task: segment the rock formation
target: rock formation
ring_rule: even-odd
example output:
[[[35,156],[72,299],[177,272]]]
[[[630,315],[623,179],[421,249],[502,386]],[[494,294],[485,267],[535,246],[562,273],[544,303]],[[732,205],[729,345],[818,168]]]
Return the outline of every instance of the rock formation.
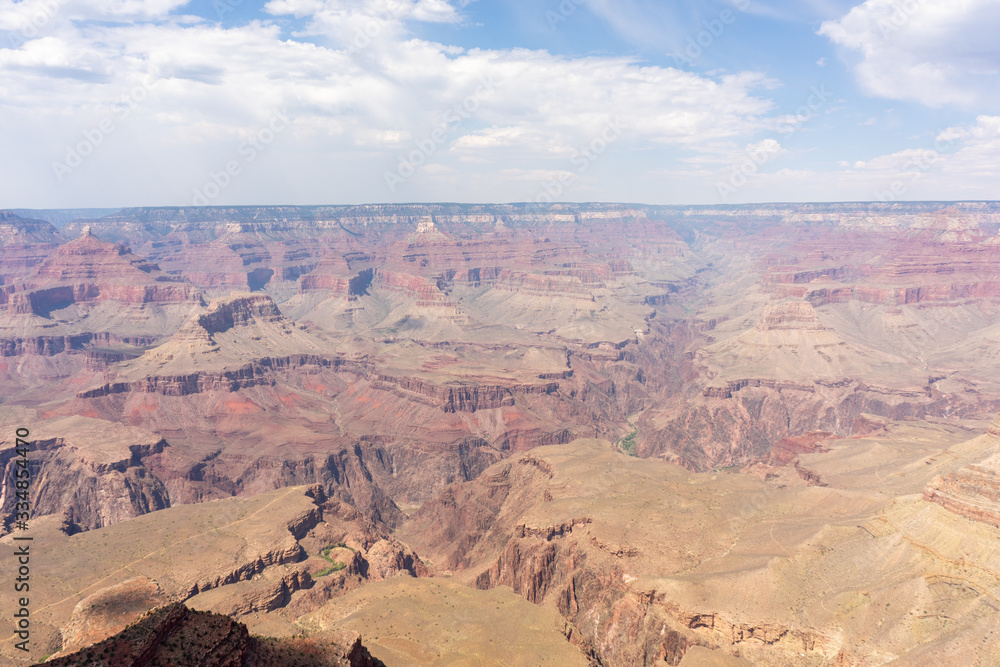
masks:
[[[1000,528],[1000,417],[991,424],[987,434],[980,439],[983,451],[992,455],[977,463],[971,464],[949,474],[938,477],[931,481],[924,491],[924,499],[936,503],[955,514]]]
[[[45,661],[59,667],[73,667],[97,663],[113,667],[145,667],[155,665],[168,665],[210,667],[249,667],[257,665],[323,667],[378,667],[384,664],[371,656],[361,642],[361,637],[337,637],[342,641],[267,640],[250,635],[246,627],[226,616],[207,612],[192,611],[181,604],[176,603],[151,611],[115,636],[71,654]]]
[[[734,664],[880,664],[913,648],[901,634],[920,631],[928,642],[956,641],[965,647],[965,660],[982,659],[997,647],[998,638],[984,637],[980,614],[992,614],[994,601],[975,592],[995,585],[995,529],[970,531],[970,521],[926,509],[935,506],[915,498],[911,492],[936,474],[983,455],[983,442],[927,427],[899,426],[880,441],[837,441],[802,457],[829,483],[822,488],[788,476],[755,480],[743,474],[687,475],[670,466],[656,467],[611,451],[609,445],[592,440],[538,449],[486,470],[476,481],[450,488],[422,507],[397,533],[433,561],[436,570],[480,588],[509,587],[533,603],[558,610],[568,623],[567,637],[603,664],[683,664],[693,647],[737,659]],[[884,444],[892,446],[880,467],[893,481],[865,471],[863,453]],[[947,595],[946,588],[967,576],[965,594]],[[949,616],[949,624],[932,623],[940,613]],[[953,539],[956,530],[968,536],[960,543]],[[902,560],[885,560],[890,552]]]
[[[130,617],[170,601],[225,614],[276,637],[338,623],[376,623],[374,593],[413,601],[459,624],[432,595],[476,610],[476,617],[514,633],[528,630],[496,620],[496,609],[539,609],[537,645],[571,647],[560,659],[616,665],[746,660],[762,664],[862,664],[925,659],[935,646],[973,663],[994,646],[988,636],[972,649],[997,567],[988,554],[998,518],[997,426],[975,438],[1000,410],[1000,205],[970,202],[673,207],[605,204],[139,208],[61,226],[0,212],[0,461],[9,480],[17,470],[16,428],[31,428],[32,519],[73,571],[72,595],[40,590],[39,645],[56,651],[121,631],[102,610],[118,604]],[[392,606],[401,626],[379,625],[379,649],[401,662],[468,661],[499,635],[487,633],[464,645],[426,620]],[[199,543],[197,573],[163,550],[171,534]],[[0,493],[2,539],[10,542],[17,496],[9,484]],[[453,576],[448,587],[408,583],[428,573]],[[39,570],[63,586],[56,560]],[[352,599],[358,613],[336,608],[340,599]]]

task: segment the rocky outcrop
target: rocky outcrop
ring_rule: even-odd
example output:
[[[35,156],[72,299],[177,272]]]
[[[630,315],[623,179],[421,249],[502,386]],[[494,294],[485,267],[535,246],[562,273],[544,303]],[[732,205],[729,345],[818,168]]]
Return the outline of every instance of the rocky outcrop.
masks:
[[[10,283],[25,279],[32,271],[57,249],[59,244],[66,240],[49,221],[23,218],[10,211],[0,209],[0,286],[9,287]],[[0,292],[0,303],[4,298]]]
[[[245,326],[255,321],[264,322],[277,322],[284,318],[271,297],[266,295],[248,295],[211,302],[207,313],[197,318],[197,324],[209,334],[221,333],[235,326]]]
[[[62,630],[62,653],[74,652],[81,647],[92,645],[120,632],[152,608],[158,607],[168,603],[167,597],[155,582],[145,577],[136,577],[108,587],[81,600],[75,607],[70,621]]]
[[[10,338],[0,338],[0,357],[8,357],[25,355],[53,356],[66,352],[84,351],[88,359],[87,364],[92,364],[95,369],[99,369],[111,363],[133,357],[140,353],[122,349],[116,350],[102,349],[98,346],[114,345],[128,347],[140,347],[147,346],[155,342],[156,338],[151,336],[126,336],[105,332],[97,332],[60,336],[37,336]]]
[[[591,298],[590,288],[604,286],[599,283],[588,285],[577,275],[540,274],[512,271],[504,271],[496,282],[495,289],[529,295],[552,297],[566,297],[587,299]]]
[[[545,395],[555,393],[559,388],[557,381],[530,385],[512,384],[508,386],[476,384],[456,384],[442,385],[411,377],[395,377],[380,375],[374,387],[383,390],[401,392],[407,396],[415,394],[425,399],[429,399],[428,404],[438,407],[447,413],[467,412],[515,405],[516,395]]]
[[[131,304],[179,302],[200,299],[199,291],[181,278],[163,273],[156,264],[134,256],[128,247],[104,242],[91,235],[88,230],[80,238],[60,246],[56,253],[40,265],[27,283],[30,292],[24,296],[31,311],[39,314],[63,307],[69,303],[86,303],[109,300]],[[16,309],[26,306],[14,304]]]
[[[211,572],[195,575],[195,581],[182,584],[187,589],[182,592],[183,599],[190,598],[204,592],[239,583],[249,581],[269,568],[299,562],[304,557],[304,550],[295,538],[291,534],[278,543],[268,545],[258,553],[251,556],[239,558],[236,568],[223,572]],[[301,574],[293,573],[286,582],[283,578],[279,585],[287,588],[289,583],[293,584],[296,591],[301,585]],[[281,604],[271,607],[284,606]]]
[[[356,273],[352,271],[348,262],[342,257],[321,261],[313,271],[300,277],[298,283],[298,294],[319,291],[327,293],[331,296],[340,296],[354,301],[360,296],[366,294],[374,279],[374,270],[370,268],[362,270]]]
[[[286,607],[295,593],[312,587],[314,583],[305,564],[297,563],[286,565],[269,563],[264,570],[256,573],[250,578],[243,578],[208,588],[192,597],[186,598],[185,603],[192,608],[208,610],[235,617],[258,613],[265,613]]]
[[[826,328],[820,321],[812,304],[807,301],[797,300],[787,300],[770,303],[767,305],[761,318],[757,325],[758,330],[767,331],[793,330],[798,331],[818,331]]]
[[[416,299],[417,307],[434,307],[455,308],[456,304],[439,287],[436,281],[416,275],[380,269],[374,272],[372,284],[375,288],[404,295]]]
[[[170,506],[170,496],[162,481],[146,467],[146,459],[162,453],[167,445],[166,441],[143,431],[98,420],[75,417],[55,421],[42,426],[42,436],[33,441],[32,464],[34,481],[32,491],[33,516],[58,514],[66,516],[67,528],[72,531],[88,530],[110,525]],[[0,451],[0,459],[7,474],[12,476],[16,463],[14,443],[10,443]],[[12,517],[17,498],[12,492],[3,492],[0,505]],[[61,434],[46,437],[45,431]]]
[[[368,579],[375,581],[387,579],[404,573],[414,577],[429,575],[427,568],[414,552],[394,539],[385,538],[376,542],[365,551],[361,568],[361,574]]]
[[[997,448],[1000,443],[1000,417],[991,424],[982,442],[985,451],[993,454],[979,463],[966,466],[955,472],[934,478],[928,485],[923,494],[924,500],[937,503],[949,511],[972,520],[981,522],[1000,528],[1000,453]]]
[[[198,372],[180,376],[153,376],[130,382],[124,381],[112,382],[77,394],[78,398],[91,399],[125,393],[156,393],[168,396],[185,396],[215,391],[237,391],[244,388],[275,384],[273,373],[279,370],[290,370],[311,366],[349,373],[365,373],[368,367],[356,361],[342,358],[303,354],[285,357],[256,359],[254,363],[216,373]]]
[[[98,663],[114,667],[151,667],[155,665],[167,665],[210,667],[248,667],[256,665],[319,667],[384,667],[383,663],[372,657],[362,644],[360,636],[331,638],[326,636],[325,641],[289,640],[268,640],[252,636],[244,625],[223,615],[207,612],[192,611],[179,602],[149,612],[117,634],[99,643],[71,654],[50,659],[45,663],[62,667],[71,667]]]

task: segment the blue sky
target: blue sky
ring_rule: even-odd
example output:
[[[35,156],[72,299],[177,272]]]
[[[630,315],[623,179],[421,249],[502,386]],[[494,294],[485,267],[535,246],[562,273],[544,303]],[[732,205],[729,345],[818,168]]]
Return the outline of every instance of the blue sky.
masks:
[[[836,200],[998,199],[1000,169],[1000,0],[473,0],[0,0],[0,185],[0,207],[369,203],[417,201],[617,201],[676,204]]]

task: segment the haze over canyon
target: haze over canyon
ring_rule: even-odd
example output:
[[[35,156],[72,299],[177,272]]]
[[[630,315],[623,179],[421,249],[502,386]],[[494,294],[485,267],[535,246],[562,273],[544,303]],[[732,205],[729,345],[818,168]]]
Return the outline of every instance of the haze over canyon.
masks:
[[[1000,202],[887,202],[682,207],[621,204],[438,204],[288,207],[133,208],[92,212],[0,211],[0,462],[3,466],[0,580],[16,579],[18,428],[31,430],[31,648],[24,653],[5,628],[0,653],[4,664],[161,664],[456,665],[944,665],[1000,666]],[[0,618],[13,619],[19,601],[0,595]]]

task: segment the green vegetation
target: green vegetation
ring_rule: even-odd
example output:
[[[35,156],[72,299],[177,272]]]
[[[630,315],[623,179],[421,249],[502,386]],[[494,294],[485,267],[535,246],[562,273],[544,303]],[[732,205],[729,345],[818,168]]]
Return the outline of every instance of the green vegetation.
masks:
[[[636,428],[624,438],[618,442],[617,446],[620,451],[630,456],[637,457],[637,449],[636,440],[638,432]]]
[[[347,549],[353,552],[354,550],[348,547],[345,543],[341,542],[334,545],[327,546],[320,553],[321,557],[331,563],[331,566],[321,570],[313,575],[316,577],[322,577],[342,570],[348,567],[346,563],[331,558],[329,554],[334,548],[342,548]]]

